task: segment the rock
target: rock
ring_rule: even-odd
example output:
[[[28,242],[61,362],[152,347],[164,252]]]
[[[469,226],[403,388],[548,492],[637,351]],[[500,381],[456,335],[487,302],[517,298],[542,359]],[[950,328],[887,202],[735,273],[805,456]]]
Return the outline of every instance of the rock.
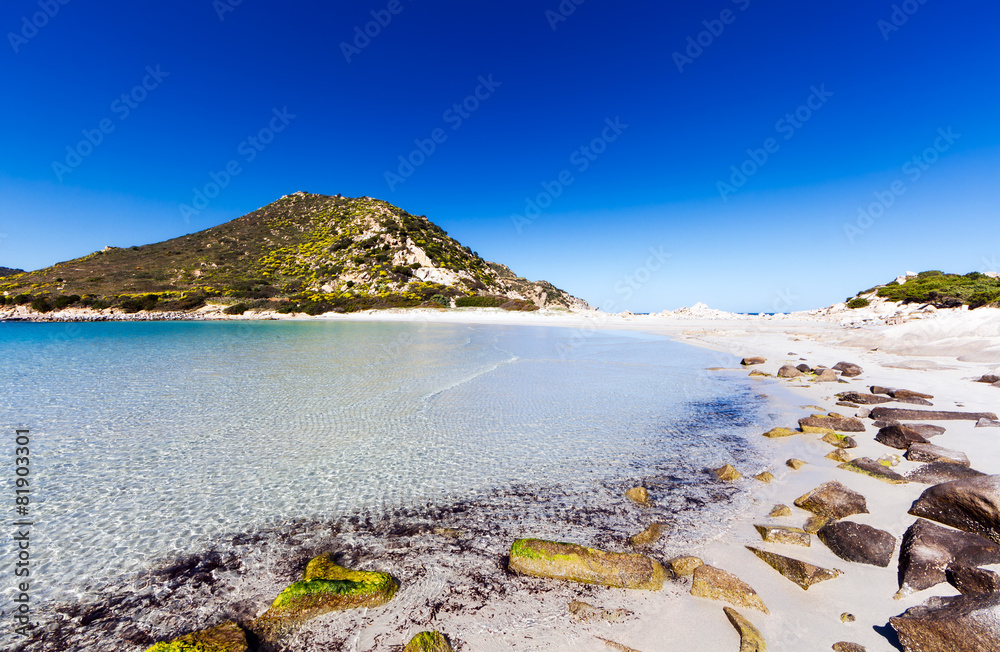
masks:
[[[971,465],[967,456],[963,452],[951,450],[928,443],[913,443],[908,449],[905,455],[907,460],[917,462],[946,462],[967,467]]]
[[[1000,376],[989,374],[980,377],[976,382],[991,384],[998,382],[1000,382]]]
[[[683,577],[692,575],[696,569],[704,563],[700,558],[693,556],[678,556],[668,561],[667,566],[675,577]]]
[[[805,375],[804,373],[788,363],[779,368],[777,372],[777,377],[782,378],[792,378],[801,377]]]
[[[836,402],[836,406],[846,407],[855,409],[860,408],[860,405],[847,401],[840,400]]]
[[[811,534],[815,534],[832,520],[822,516],[813,516],[808,518],[803,526],[803,530]]]
[[[856,448],[858,444],[856,440],[849,436],[835,433],[828,433],[821,439],[826,443],[830,444],[838,448]]]
[[[148,648],[147,652],[183,652],[204,650],[208,652],[245,652],[249,649],[245,632],[235,622],[227,621],[217,626],[179,637],[167,642],[159,642]]]
[[[856,392],[844,392],[836,395],[843,400],[862,405],[872,405],[891,402],[893,400],[889,397],[871,394],[864,394]]]
[[[878,395],[888,395],[894,389],[875,385],[870,387],[870,393]]]
[[[925,464],[905,476],[911,482],[934,485],[967,478],[984,476],[985,474],[976,470],[957,464],[946,462],[934,462]]]
[[[832,649],[836,652],[866,652],[866,648],[859,644],[851,642],[838,642],[832,645]]]
[[[859,419],[851,417],[817,416],[803,417],[797,421],[804,432],[808,432],[806,426],[818,428],[826,428],[832,430],[844,432],[865,432],[865,424]]]
[[[995,542],[1000,542],[1000,475],[992,475],[953,481],[933,486],[925,490],[908,511],[912,515],[925,518],[983,536]]]
[[[653,504],[650,498],[648,491],[645,487],[637,486],[639,487],[634,487],[626,491],[625,496],[634,503],[643,507],[652,507]]]
[[[731,623],[736,629],[740,635],[741,641],[740,652],[766,652],[766,644],[760,631],[748,620],[730,607],[724,607],[724,612]]]
[[[253,622],[251,629],[264,639],[269,640],[289,627],[327,612],[385,605],[394,597],[399,587],[398,582],[387,573],[351,570],[337,565],[329,553],[313,558],[307,565],[303,579],[288,586],[278,596],[267,611]]]
[[[841,372],[842,377],[855,377],[861,375],[863,372],[862,368],[856,364],[842,361],[835,364],[832,368],[835,370]]]
[[[855,416],[859,418],[867,418],[870,413],[870,408],[866,407],[860,407],[857,411]]]
[[[946,581],[946,569],[953,564],[976,566],[1000,562],[1000,546],[978,535],[946,528],[919,518],[904,534],[901,543],[898,570],[898,578],[900,589],[904,594],[925,589]]]
[[[946,430],[944,427],[930,424],[925,424],[911,423],[905,425],[927,439],[943,434]],[[886,424],[890,426],[894,424]]]
[[[595,637],[599,640],[605,643],[606,646],[618,652],[639,652],[637,649],[631,648],[619,643],[606,639],[599,637]]]
[[[909,398],[900,398],[894,399],[896,402],[917,405],[928,406],[934,405],[930,401],[922,398],[911,397]]]
[[[904,425],[892,425],[880,429],[876,435],[875,440],[890,447],[902,450],[908,449],[911,444],[925,444],[929,442],[916,431]]]
[[[746,366],[757,365],[766,363],[766,358],[762,357],[746,357],[741,360],[741,365]]]
[[[838,577],[842,572],[835,569],[826,569],[795,559],[749,546],[745,547],[788,579],[805,590],[817,583]]]
[[[733,605],[755,609],[766,613],[770,613],[767,608],[755,590],[747,584],[735,576],[723,570],[707,565],[701,565],[694,570],[691,592],[692,595],[727,602]]]
[[[888,419],[900,421],[926,420],[930,421],[945,420],[970,420],[977,421],[983,418],[996,420],[997,416],[993,413],[981,413],[950,411],[922,410],[878,406],[873,408],[870,416],[874,419]]]
[[[730,482],[738,480],[743,477],[735,468],[728,464],[727,464],[717,469],[712,469],[712,471],[719,480]]]
[[[444,635],[437,631],[425,631],[416,635],[403,650],[403,652],[454,652]]]
[[[937,597],[931,598],[921,605],[908,609],[901,615],[890,618],[890,624],[895,629],[906,652],[999,652],[1000,646],[1000,595],[987,596],[971,596]]]
[[[864,524],[848,521],[836,521],[825,526],[817,532],[817,537],[835,554],[844,560],[884,567],[889,565],[896,546],[896,538],[889,533]]]
[[[838,375],[834,370],[830,369],[824,369],[815,376],[814,382],[835,382],[839,381]]]
[[[658,540],[667,529],[665,524],[653,522],[642,532],[629,537],[629,542],[632,546],[639,547],[646,546],[651,544]]]
[[[984,417],[978,420],[975,427],[1000,427],[1000,421]]]
[[[824,457],[839,463],[843,463],[850,462],[854,457],[846,449],[838,448],[825,455]]]
[[[898,399],[916,398],[923,399],[933,399],[934,395],[927,394],[905,389],[889,389],[888,395],[893,398]]]
[[[869,476],[875,479],[891,484],[904,484],[908,482],[906,478],[898,474],[877,461],[867,457],[861,457],[845,463],[838,465],[838,468]]]
[[[857,621],[854,615],[848,612],[843,612],[840,617],[841,622],[846,623],[850,623]]]
[[[791,516],[792,514],[791,509],[786,505],[780,504],[776,504],[772,509],[769,514],[769,516],[774,518]]]
[[[962,595],[987,595],[1000,593],[1000,575],[988,570],[959,564],[955,564],[948,567],[945,572],[947,582],[957,589]]]
[[[802,460],[796,458],[792,458],[786,461],[786,465],[794,470],[798,470],[805,466],[807,463]]]
[[[853,491],[836,481],[822,484],[794,501],[795,505],[817,515],[831,519],[842,519],[855,514],[868,513],[865,496]]]
[[[573,601],[567,606],[572,619],[576,622],[585,623],[605,622],[612,623],[623,621],[634,615],[631,611],[624,609],[620,609],[606,610],[581,601]]]
[[[808,547],[811,545],[811,538],[810,534],[799,528],[782,526],[762,525],[753,525],[761,537],[763,541]]]
[[[772,377],[772,375],[768,373],[757,370],[752,370],[749,374],[750,377]]]
[[[776,427],[762,434],[764,437],[771,438],[781,438],[801,434],[800,432],[786,428],[780,427]]]
[[[622,588],[660,590],[666,575],[662,566],[657,562],[641,554],[606,552],[574,544],[554,542],[536,539],[519,539],[512,544],[508,569],[520,574]]]
[[[889,468],[893,468],[897,466],[901,463],[902,459],[899,455],[886,454],[882,454],[876,461],[883,466]]]
[[[774,479],[774,475],[767,471],[752,476],[757,480],[764,483],[771,483]]]
[[[796,369],[804,373],[812,373],[813,369],[807,364],[803,363],[796,366]]]

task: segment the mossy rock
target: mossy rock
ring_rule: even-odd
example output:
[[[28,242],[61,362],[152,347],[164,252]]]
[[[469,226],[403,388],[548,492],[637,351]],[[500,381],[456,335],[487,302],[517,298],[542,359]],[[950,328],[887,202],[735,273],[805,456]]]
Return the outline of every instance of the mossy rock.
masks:
[[[148,648],[147,652],[246,652],[248,648],[245,632],[235,623],[230,620],[215,627],[185,635],[168,642],[159,642]]]
[[[350,570],[336,564],[329,553],[313,558],[308,564],[302,580],[295,582],[284,589],[264,614],[254,621],[253,629],[267,640],[289,627],[328,612],[385,605],[394,597],[399,587],[398,582],[387,573]]]
[[[741,479],[742,475],[732,466],[730,464],[726,464],[718,469],[712,469],[712,471],[717,478],[722,481],[731,482]]]
[[[444,635],[436,631],[425,631],[418,634],[408,643],[403,652],[453,652],[453,649]]]
[[[771,438],[782,438],[801,434],[800,431],[782,427],[776,427],[762,434],[764,437]]]
[[[633,553],[617,553],[598,550],[574,544],[554,542],[536,539],[519,539],[512,544],[509,565],[510,570],[522,574],[538,577],[558,579],[623,588],[651,590],[661,590],[667,573],[659,563],[644,555]]]

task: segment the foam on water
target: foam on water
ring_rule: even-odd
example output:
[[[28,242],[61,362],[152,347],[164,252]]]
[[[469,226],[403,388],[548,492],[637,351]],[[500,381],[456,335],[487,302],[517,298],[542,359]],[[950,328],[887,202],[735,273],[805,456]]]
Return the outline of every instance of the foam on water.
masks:
[[[651,336],[615,332],[590,334],[580,342],[569,329],[431,324],[304,322],[144,322],[65,324],[0,323],[0,355],[4,362],[0,393],[5,431],[27,426],[32,436],[35,600],[70,600],[173,555],[197,552],[225,534],[277,528],[292,521],[331,519],[351,513],[374,513],[459,500],[497,504],[507,487],[554,495],[571,510],[574,496],[608,499],[594,488],[645,478],[662,492],[664,508],[709,504],[722,497],[704,488],[704,468],[728,462],[753,463],[755,452],[742,435],[769,422],[763,403],[745,378],[703,372],[720,361],[718,356]],[[7,527],[0,542],[5,568],[12,564],[11,533]],[[541,531],[547,515],[541,511],[532,517]],[[12,587],[3,585],[2,598],[9,599]],[[13,495],[9,476],[4,494]]]

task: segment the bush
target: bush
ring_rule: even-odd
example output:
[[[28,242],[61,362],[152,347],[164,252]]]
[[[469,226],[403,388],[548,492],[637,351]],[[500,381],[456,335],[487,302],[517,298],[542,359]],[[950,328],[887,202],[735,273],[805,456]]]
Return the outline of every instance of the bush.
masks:
[[[30,304],[31,308],[36,311],[42,313],[52,312],[53,308],[47,297],[35,297]]]
[[[33,302],[31,301],[35,298],[30,294],[21,293],[13,297],[13,303],[19,305],[23,305]]]
[[[450,307],[450,302],[448,298],[441,294],[435,294],[429,298],[430,302],[438,304],[444,307]]]
[[[249,308],[248,304],[242,303],[237,303],[224,309],[222,313],[229,315],[241,315],[245,313]]]
[[[54,310],[62,310],[81,301],[81,296],[73,294],[75,295],[62,295],[56,298],[53,302],[53,306]]]
[[[127,313],[135,313],[135,312],[152,310],[156,305],[158,298],[156,294],[148,294],[140,297],[128,297],[119,300],[119,306]]]
[[[852,299],[847,303],[847,307],[851,309],[855,309],[862,308],[866,307],[870,305],[870,301],[866,298],[861,297],[857,297]]]
[[[473,295],[475,296],[460,297],[456,299],[456,307],[500,307],[509,301],[509,298],[491,295]]]

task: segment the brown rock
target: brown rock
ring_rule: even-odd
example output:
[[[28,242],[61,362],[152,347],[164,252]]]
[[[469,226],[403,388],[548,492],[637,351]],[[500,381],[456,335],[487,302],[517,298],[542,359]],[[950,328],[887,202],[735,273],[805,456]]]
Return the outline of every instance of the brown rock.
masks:
[[[861,375],[863,372],[862,368],[856,364],[842,361],[835,364],[832,368],[835,370],[841,372],[842,377],[855,377]]]
[[[878,395],[889,395],[890,392],[894,391],[894,389],[875,385],[870,387],[870,393]]]
[[[811,534],[815,534],[832,520],[822,516],[813,516],[808,518],[803,526],[803,530]]]
[[[653,522],[642,532],[629,537],[629,543],[633,546],[638,547],[647,546],[657,541],[667,529],[665,524]]]
[[[889,397],[871,394],[864,394],[851,391],[853,392],[844,392],[836,395],[843,400],[862,405],[872,405],[891,402],[893,400]]]
[[[962,595],[988,595],[1000,593],[1000,575],[992,571],[975,567],[958,564],[953,564],[946,569],[946,576],[947,582],[957,589]]]
[[[825,369],[819,372],[818,372],[813,382],[835,382],[839,381],[838,375],[834,370],[830,369]]]
[[[820,516],[832,519],[841,519],[856,514],[868,512],[864,496],[849,489],[840,483],[833,481],[821,485],[795,500],[795,505]]]
[[[929,421],[948,420],[968,420],[977,421],[982,418],[997,419],[996,413],[983,413],[909,409],[878,406],[872,409],[871,415],[872,419],[889,419],[899,421],[925,420]]]
[[[767,471],[752,476],[757,480],[764,483],[771,483],[774,479],[774,475]]]
[[[719,480],[730,482],[738,480],[743,477],[735,468],[728,464],[727,464],[717,469],[713,469],[712,471]]]
[[[906,610],[903,614],[889,619],[891,626],[895,629],[906,652],[1000,652],[1000,595],[984,596],[933,597],[923,604]]]
[[[989,374],[981,376],[976,382],[991,384],[998,382],[1000,382],[1000,376]]]
[[[909,480],[876,461],[867,457],[862,457],[839,465],[838,468],[865,475],[890,484],[905,484]]]
[[[742,359],[741,364],[745,366],[757,365],[766,363],[766,358],[762,357],[747,357]]]
[[[910,514],[932,520],[983,536],[1000,544],[1000,475],[991,475],[958,480],[937,485],[926,489],[910,508]]]
[[[837,448],[823,457],[839,463],[843,463],[850,462],[853,458],[852,454],[845,449]]]
[[[896,546],[896,539],[889,533],[864,524],[848,521],[836,521],[825,526],[817,532],[818,538],[835,554],[843,560],[885,567],[889,565]]]
[[[923,444],[928,443],[926,439],[917,432],[904,425],[892,425],[880,429],[875,437],[876,441],[890,447],[902,450],[907,450],[912,443]]]
[[[928,439],[943,434],[946,430],[944,427],[930,424],[910,423],[906,426],[918,433],[922,436]],[[886,424],[889,425],[896,425],[894,424]]]
[[[767,542],[778,543],[808,547],[811,545],[811,538],[810,534],[799,528],[756,524],[754,526],[760,535],[763,541]]]
[[[534,539],[519,539],[512,544],[508,568],[520,574],[631,589],[660,590],[666,575],[662,566],[645,555],[607,552],[569,543],[563,543]]]
[[[772,375],[768,373],[757,370],[752,370],[748,375],[751,377],[772,377]]]
[[[971,465],[967,456],[963,452],[951,450],[928,443],[913,443],[908,449],[905,455],[906,459],[915,462],[946,462],[967,467]]]
[[[668,561],[667,566],[675,577],[683,577],[692,575],[696,569],[704,563],[700,558],[693,556],[678,556]]]
[[[835,569],[826,569],[795,559],[749,546],[745,547],[791,581],[806,590],[814,584],[838,577],[842,572]]]
[[[815,416],[800,418],[798,422],[803,431],[806,431],[806,426],[821,428],[826,428],[837,431],[846,432],[864,432],[865,428],[864,424],[861,420],[851,417]]]
[[[748,620],[730,607],[724,607],[724,612],[731,623],[736,629],[740,635],[741,639],[741,643],[740,652],[766,652],[766,644],[760,631]]]
[[[899,586],[903,593],[922,590],[946,581],[946,568],[956,564],[975,566],[1000,562],[1000,546],[980,536],[943,527],[919,518],[904,534],[901,543],[898,570]]]
[[[813,369],[807,364],[802,363],[796,366],[796,369],[804,373],[812,373]]]
[[[781,438],[801,434],[801,432],[781,427],[776,427],[767,432],[763,433],[763,436],[769,438]]]
[[[618,609],[606,610],[581,601],[573,601],[567,606],[572,619],[577,622],[586,623],[602,622],[613,623],[624,621],[634,615],[631,611],[624,609]]]
[[[856,448],[858,444],[856,440],[849,436],[834,433],[832,434],[828,433],[822,437],[822,441],[830,444],[838,448]]]
[[[648,491],[645,487],[637,486],[626,491],[625,496],[634,503],[643,507],[651,507],[652,503]]]
[[[807,463],[802,460],[796,458],[792,458],[786,461],[786,465],[794,470],[798,470],[805,466]]]
[[[772,509],[769,514],[770,517],[786,517],[792,515],[791,509],[786,505],[780,504],[776,504]]]
[[[779,368],[777,372],[777,377],[782,378],[792,378],[801,377],[805,375],[804,373],[800,371],[795,367],[791,365],[786,364]]]
[[[948,462],[932,462],[923,465],[905,476],[909,481],[918,483],[935,485],[951,481],[984,476],[983,473],[965,466]]]
[[[728,602],[733,605],[756,609],[765,613],[769,613],[768,609],[754,589],[735,576],[723,570],[707,565],[702,565],[694,570],[691,592],[692,595]]]
[[[838,642],[832,645],[832,649],[836,652],[866,652],[866,648],[857,643],[849,642]]]
[[[915,398],[926,399],[933,399],[935,396],[906,389],[892,389],[889,392],[889,396],[896,399]]]

